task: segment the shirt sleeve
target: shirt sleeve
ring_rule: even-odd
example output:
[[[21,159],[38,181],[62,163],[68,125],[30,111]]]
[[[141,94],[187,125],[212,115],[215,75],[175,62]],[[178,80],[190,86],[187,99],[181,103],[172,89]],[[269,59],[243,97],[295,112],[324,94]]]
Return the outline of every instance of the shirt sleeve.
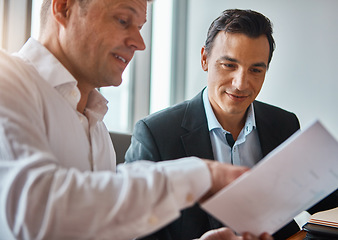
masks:
[[[205,193],[211,185],[210,174],[206,165],[203,161],[196,158],[189,158],[161,163],[142,161],[126,165],[119,165],[117,173],[107,172],[81,172],[74,169],[63,169],[52,163],[52,157],[47,154],[36,154],[28,158],[17,161],[6,161],[2,159],[0,164],[1,182],[0,195],[1,218],[2,233],[7,232],[6,239],[17,238],[70,239],[112,239],[130,239],[151,233],[178,217],[180,210],[191,205]],[[50,163],[46,164],[49,158]]]

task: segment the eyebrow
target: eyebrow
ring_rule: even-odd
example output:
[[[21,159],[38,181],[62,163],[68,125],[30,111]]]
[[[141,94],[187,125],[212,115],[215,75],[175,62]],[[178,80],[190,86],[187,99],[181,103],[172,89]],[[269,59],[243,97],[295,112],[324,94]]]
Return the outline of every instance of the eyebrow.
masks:
[[[139,15],[137,11],[132,7],[131,6],[122,4],[121,8],[122,7],[124,9],[129,10],[138,16]],[[148,21],[146,19],[143,24],[144,24]]]
[[[241,63],[236,59],[232,58],[228,56],[223,56],[219,59],[222,60],[224,60],[236,63]],[[252,64],[252,66],[257,67],[267,68],[267,65],[263,62],[260,62]]]
[[[127,6],[122,5],[122,8],[127,9],[131,11],[136,14],[137,14],[137,11],[133,8],[129,6],[125,5]]]

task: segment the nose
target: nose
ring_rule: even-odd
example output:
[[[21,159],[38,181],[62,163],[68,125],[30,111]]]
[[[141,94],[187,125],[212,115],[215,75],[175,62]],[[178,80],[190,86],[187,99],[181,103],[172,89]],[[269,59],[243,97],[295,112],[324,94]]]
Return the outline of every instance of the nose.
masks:
[[[131,32],[130,36],[127,41],[127,45],[134,48],[134,50],[145,50],[146,47],[142,36],[139,29],[137,28],[136,28]]]
[[[245,71],[241,70],[238,70],[238,71],[233,78],[232,85],[237,89],[241,91],[247,89],[248,85],[248,77]]]

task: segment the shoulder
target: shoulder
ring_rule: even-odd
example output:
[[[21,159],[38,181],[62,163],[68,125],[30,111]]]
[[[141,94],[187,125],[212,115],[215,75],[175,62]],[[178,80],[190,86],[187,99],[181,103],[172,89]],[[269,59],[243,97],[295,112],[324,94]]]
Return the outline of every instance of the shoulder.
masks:
[[[11,55],[0,50],[0,102],[4,104],[6,108],[11,109],[17,111],[19,106],[24,106],[31,109],[32,112],[34,107],[35,108],[41,109],[43,98],[43,96],[50,96],[50,88],[44,80],[40,76],[35,68],[31,63],[24,60],[20,57],[16,55]],[[16,106],[15,108],[12,106]]]
[[[6,74],[10,73],[14,73],[13,74],[17,71],[15,71],[18,67],[22,68],[23,62],[20,61],[19,58],[13,56],[3,50],[0,50],[0,66],[1,72],[0,72],[2,79]]]
[[[32,73],[36,72],[35,68],[29,63],[25,61],[20,57],[16,55],[10,54],[2,50],[0,50],[0,76],[2,80],[3,81],[8,80],[9,83],[14,83],[14,78],[16,86],[20,82],[23,84],[27,84],[27,83],[32,77],[31,78]]]
[[[143,122],[147,125],[156,127],[157,126],[174,126],[181,125],[183,120],[192,116],[196,115],[196,112],[204,111],[203,103],[202,101],[201,92],[193,98],[177,104],[152,114],[141,120]]]
[[[295,114],[291,112],[275,106],[257,101],[254,101],[254,109],[256,125],[258,132],[263,154],[264,156],[267,154],[288,138],[300,128],[299,120]]]
[[[18,56],[14,54],[11,54],[7,52],[4,50],[0,49],[0,66],[2,69],[6,69],[10,70],[11,69],[22,70],[27,68],[28,66],[29,65]]]
[[[170,107],[164,109],[149,115],[143,119],[141,119],[145,122],[150,123],[161,121],[165,121],[163,122],[172,121],[174,117],[174,119],[179,119],[184,113],[189,101],[185,101],[183,102]]]
[[[263,127],[262,126],[273,129],[278,129],[282,132],[289,132],[293,133],[300,128],[300,124],[298,119],[295,113],[286,110],[279,107],[258,101],[254,101],[254,109],[257,126]]]
[[[152,114],[142,119],[137,122],[134,128],[133,135],[140,135],[144,136],[149,133],[154,137],[158,135],[163,136],[163,134],[168,136],[178,132],[181,128],[182,120],[184,117],[184,113],[188,102],[184,102],[177,105],[173,106]]]
[[[297,116],[294,113],[276,106],[261,102],[256,100],[255,102],[254,100],[254,110],[257,116],[258,115],[268,115],[271,117],[291,117],[293,118]]]
[[[6,91],[10,89],[20,91],[18,90],[22,89],[26,90],[31,88],[35,84],[31,83],[37,78],[32,78],[32,72],[35,69],[29,64],[24,61],[19,57],[8,53],[1,50],[0,53],[0,87],[2,91]]]

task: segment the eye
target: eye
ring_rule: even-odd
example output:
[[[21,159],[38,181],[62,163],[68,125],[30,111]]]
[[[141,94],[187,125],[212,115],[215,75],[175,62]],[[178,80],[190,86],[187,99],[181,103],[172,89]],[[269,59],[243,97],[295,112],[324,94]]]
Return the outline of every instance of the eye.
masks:
[[[126,25],[127,23],[128,22],[122,19],[118,19],[119,23],[122,25]]]
[[[127,27],[129,23],[129,22],[128,18],[122,17],[117,17],[119,16],[115,17],[115,18],[119,25],[124,26],[122,27]]]
[[[225,68],[235,68],[236,67],[235,64],[229,63],[222,63],[222,66]]]
[[[263,71],[261,69],[257,68],[253,68],[252,67],[251,72],[256,73],[260,73]]]

